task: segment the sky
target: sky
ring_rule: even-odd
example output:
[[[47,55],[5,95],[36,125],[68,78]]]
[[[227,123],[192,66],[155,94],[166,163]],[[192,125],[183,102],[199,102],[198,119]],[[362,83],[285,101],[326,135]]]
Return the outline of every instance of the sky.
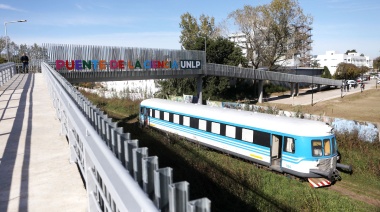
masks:
[[[180,16],[188,12],[197,19],[203,14],[210,17],[214,17],[216,25],[225,21],[230,13],[238,9],[242,9],[245,5],[256,6],[270,3],[272,0],[138,0],[134,1],[128,0],[67,0],[63,1],[51,0],[0,0],[0,19],[4,24],[4,29],[0,35],[5,36],[5,28],[10,39],[19,45],[24,44],[31,45],[35,43],[39,45],[46,43],[133,47],[169,49],[181,49],[179,41],[181,32],[180,24]],[[313,16],[312,33],[312,55],[323,54],[327,51],[334,50],[339,54],[353,49],[373,59],[380,56],[380,29],[379,25],[380,15],[380,0],[298,0],[304,14]],[[230,20],[228,28],[231,34],[238,31],[236,27]],[[28,21],[21,23],[4,23],[24,19]]]

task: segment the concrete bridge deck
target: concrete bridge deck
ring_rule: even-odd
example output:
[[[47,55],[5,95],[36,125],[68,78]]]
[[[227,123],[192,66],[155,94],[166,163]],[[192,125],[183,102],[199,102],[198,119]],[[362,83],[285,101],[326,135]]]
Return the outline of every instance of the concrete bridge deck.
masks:
[[[65,137],[60,135],[61,125],[57,119],[44,77],[40,72],[36,74],[22,74],[16,75],[4,85],[0,87],[0,211],[87,211],[88,202],[85,188],[76,165],[69,162],[69,148]]]

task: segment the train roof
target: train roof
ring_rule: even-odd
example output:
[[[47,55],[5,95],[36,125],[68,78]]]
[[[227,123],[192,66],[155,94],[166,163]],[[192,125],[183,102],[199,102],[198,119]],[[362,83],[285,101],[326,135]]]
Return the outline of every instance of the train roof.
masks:
[[[178,113],[196,116],[200,118],[204,117],[205,118],[216,120],[223,122],[235,123],[256,128],[270,130],[270,131],[293,135],[313,137],[322,136],[330,136],[332,133],[332,127],[323,122],[289,117],[247,111],[232,109],[216,107],[204,105],[171,101],[162,99],[148,99],[141,102],[141,105],[159,109],[161,108],[167,111],[172,111]]]

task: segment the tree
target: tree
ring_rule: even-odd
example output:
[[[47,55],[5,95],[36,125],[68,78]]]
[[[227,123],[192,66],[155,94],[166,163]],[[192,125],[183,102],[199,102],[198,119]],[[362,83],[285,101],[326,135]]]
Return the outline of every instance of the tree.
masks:
[[[214,26],[214,18],[203,15],[199,16],[199,25],[196,19],[190,13],[186,13],[181,16],[180,26],[182,29],[180,39],[183,48],[187,50],[205,50],[205,43],[206,41],[207,55],[207,62],[210,63],[247,66],[247,60],[243,57],[241,49],[235,46],[235,44],[227,39],[220,36],[220,29]],[[160,87],[160,91],[155,96],[166,98],[170,95],[196,94],[196,80],[193,78],[185,78],[183,79],[170,79],[157,81],[158,86]],[[230,79],[226,77],[205,76],[203,79],[203,98],[207,98],[211,97],[215,99],[221,98],[222,96],[226,97],[228,92],[227,90],[230,89]]]
[[[327,66],[324,66],[324,69],[322,74],[321,75],[322,78],[326,78],[331,79],[332,77],[332,76]]]
[[[306,33],[310,27],[312,21],[312,17],[303,14],[303,10],[301,9],[297,0],[273,0],[269,5],[265,5],[254,7],[248,5],[229,14],[229,18],[233,19],[236,25],[238,25],[240,31],[245,34],[246,40],[247,55],[248,59],[252,64],[254,68],[258,68],[260,66],[267,66],[269,70],[274,70],[279,67],[276,64],[301,52],[308,44],[309,35]]]
[[[344,79],[346,80],[351,79],[355,79],[361,75],[362,74],[366,72],[366,69],[364,68],[358,68],[356,65],[347,63],[339,63],[333,78],[338,79]]]
[[[354,49],[350,50],[347,50],[345,54],[348,55],[350,53],[356,53],[358,52]]]
[[[313,60],[311,64],[311,67],[315,68],[320,66],[320,65],[317,60]]]
[[[197,20],[190,13],[186,13],[182,15],[181,16],[181,20],[180,27],[182,28],[180,38],[180,42],[185,50],[205,50],[204,47],[201,49],[196,49],[194,48],[194,44],[202,38],[203,42],[203,44],[205,40],[215,38],[220,30],[215,27],[214,22],[214,18],[212,17],[206,16],[202,14],[199,19],[200,23],[199,26]]]
[[[373,60],[373,67],[374,69],[378,69],[379,71],[380,67],[380,56],[374,59]]]
[[[0,52],[4,52],[2,51],[5,50],[6,41],[5,38],[6,40],[5,36],[1,36],[0,39]]]

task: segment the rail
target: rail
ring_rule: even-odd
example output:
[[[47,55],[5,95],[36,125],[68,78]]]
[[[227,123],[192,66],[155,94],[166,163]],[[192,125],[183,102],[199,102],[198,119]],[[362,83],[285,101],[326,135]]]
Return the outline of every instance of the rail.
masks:
[[[205,73],[207,75],[231,77],[241,78],[263,80],[269,80],[287,82],[294,82],[311,83],[323,85],[327,85],[336,86],[340,87],[342,83],[340,80],[336,80],[306,75],[298,75],[264,70],[240,67],[225,65],[209,63],[207,65],[207,69]]]
[[[148,156],[148,148],[139,146],[138,139],[131,139],[131,133],[123,133],[123,128],[119,128],[115,122],[89,101],[64,78],[46,63],[41,63],[41,69],[48,83],[50,93],[52,97],[57,116],[61,123],[61,133],[68,138],[70,149],[70,161],[77,164],[85,182],[89,201],[88,211],[161,211],[184,212],[211,211],[211,201],[207,198],[203,198],[189,201],[189,182],[184,182],[172,183],[172,167],[158,168],[158,156]]]
[[[7,62],[9,63],[0,64],[0,86],[4,85],[4,84],[12,78],[16,73],[16,67],[15,63],[11,62]]]
[[[249,79],[266,80],[295,83],[307,83],[340,87],[342,83],[340,80],[329,79],[316,76],[304,75],[298,75],[290,73],[284,73],[259,69],[246,68],[219,64],[207,63],[206,70],[162,70],[142,70],[114,71],[99,71],[95,72],[91,70],[83,71],[72,71],[64,70],[58,72],[72,83],[85,82],[113,81],[130,80],[157,79],[182,78],[189,77],[196,77],[200,75],[207,75]],[[52,67],[54,67],[54,63],[50,63]]]

